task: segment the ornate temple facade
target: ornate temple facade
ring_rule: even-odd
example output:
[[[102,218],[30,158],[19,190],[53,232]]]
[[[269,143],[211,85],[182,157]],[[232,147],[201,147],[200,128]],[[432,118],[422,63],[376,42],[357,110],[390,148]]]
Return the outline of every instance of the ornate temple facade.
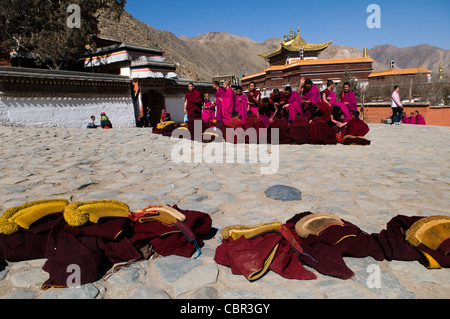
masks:
[[[267,60],[271,66],[274,65],[282,65],[291,64],[299,61],[300,60],[317,60],[320,53],[331,45],[332,41],[326,43],[316,44],[307,43],[300,34],[299,27],[297,32],[293,33],[292,28],[289,36],[284,35],[284,41],[280,45],[278,49],[272,52],[267,53],[263,54],[259,54],[259,56]]]
[[[301,78],[310,79],[321,89],[324,89],[328,80],[332,80],[338,83],[344,80],[346,72],[351,72],[356,79],[363,87],[369,84],[369,76],[373,70],[373,64],[374,60],[369,57],[365,48],[361,58],[327,59],[320,59],[320,53],[328,48],[332,43],[332,41],[325,43],[315,44],[307,43],[300,34],[299,29],[297,33],[293,33],[291,28],[290,36],[284,36],[284,40],[278,49],[272,52],[258,55],[267,60],[270,65],[267,69],[259,73],[247,76],[240,80],[244,89],[248,89],[250,83],[255,82],[257,87],[265,94],[270,94],[275,88],[282,89],[287,86],[297,89],[301,83]]]

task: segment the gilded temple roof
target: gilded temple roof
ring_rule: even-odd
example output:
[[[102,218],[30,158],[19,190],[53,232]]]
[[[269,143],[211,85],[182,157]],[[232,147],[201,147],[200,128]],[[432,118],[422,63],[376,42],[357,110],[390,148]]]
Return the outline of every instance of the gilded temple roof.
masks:
[[[259,56],[265,59],[268,59],[281,53],[285,50],[292,52],[299,52],[302,47],[305,52],[318,51],[322,51],[329,47],[332,43],[332,41],[325,43],[315,44],[307,43],[302,37],[299,32],[294,34],[293,34],[291,28],[290,36],[286,37],[285,35],[285,40],[281,43],[279,48],[275,51],[263,54],[259,54]]]

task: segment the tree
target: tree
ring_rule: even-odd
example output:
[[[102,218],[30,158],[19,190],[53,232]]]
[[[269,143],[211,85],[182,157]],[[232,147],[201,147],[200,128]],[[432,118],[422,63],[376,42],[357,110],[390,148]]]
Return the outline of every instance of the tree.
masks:
[[[97,19],[97,12],[101,9],[122,13],[127,0],[0,0],[0,47],[4,52],[17,51],[31,53],[36,59],[36,64],[41,65],[43,64],[52,69],[66,69],[76,64],[85,52],[87,47],[94,45],[92,35],[99,33],[96,29]],[[79,15],[73,18],[79,18],[79,24],[75,28],[67,21],[71,14]],[[80,13],[68,11],[69,5],[77,5]]]

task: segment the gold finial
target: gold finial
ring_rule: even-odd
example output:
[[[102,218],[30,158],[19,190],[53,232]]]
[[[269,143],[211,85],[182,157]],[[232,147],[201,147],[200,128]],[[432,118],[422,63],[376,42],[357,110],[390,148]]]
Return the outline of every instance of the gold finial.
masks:
[[[294,38],[293,37],[293,31],[291,26],[290,31],[290,39]]]
[[[298,36],[300,33],[300,27],[298,27],[297,30]]]
[[[367,47],[364,47],[363,52],[363,57],[368,57],[368,52]]]
[[[286,42],[286,37],[287,37],[285,33],[283,37]]]

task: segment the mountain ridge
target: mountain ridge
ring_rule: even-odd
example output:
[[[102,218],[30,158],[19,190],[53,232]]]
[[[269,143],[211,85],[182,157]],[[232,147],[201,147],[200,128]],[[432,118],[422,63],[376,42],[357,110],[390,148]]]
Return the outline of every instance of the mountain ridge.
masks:
[[[125,42],[131,42],[141,45],[157,47],[163,50],[165,57],[171,62],[177,65],[177,72],[180,77],[189,78],[193,80],[210,81],[215,75],[232,75],[241,76],[244,69],[246,75],[260,73],[270,65],[257,54],[273,51],[277,49],[283,39],[271,38],[262,43],[252,40],[244,36],[234,35],[230,33],[221,31],[213,31],[190,38],[183,35],[178,37],[169,31],[159,30],[135,18],[125,10],[117,21],[105,12],[99,14],[99,24],[100,36],[112,38]],[[426,44],[405,48],[398,48],[390,44],[373,47],[367,52],[375,60],[374,69],[376,71],[389,69],[391,56],[395,57],[397,67],[404,68],[413,68],[426,67],[437,74],[440,62],[444,63],[444,71],[450,67],[450,51]],[[362,50],[333,44],[320,54],[320,58],[341,58],[362,57]]]

